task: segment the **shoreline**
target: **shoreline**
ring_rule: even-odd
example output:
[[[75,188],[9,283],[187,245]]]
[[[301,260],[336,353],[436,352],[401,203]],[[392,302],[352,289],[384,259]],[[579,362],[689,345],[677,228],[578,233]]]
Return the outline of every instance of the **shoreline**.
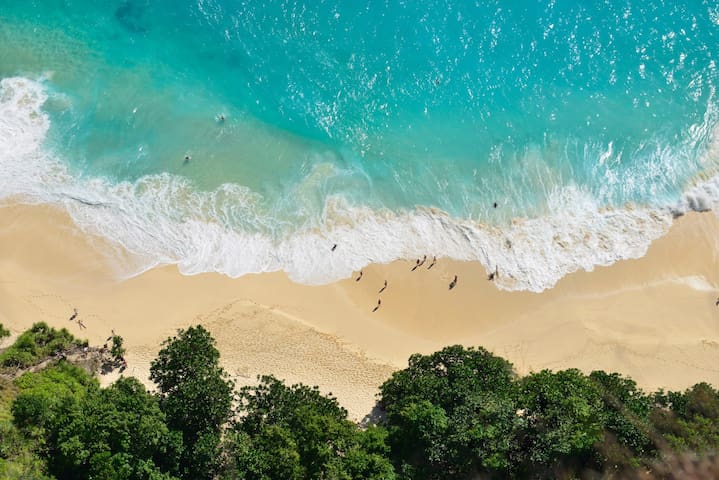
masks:
[[[75,335],[101,346],[112,328],[126,340],[128,372],[148,384],[149,364],[165,339],[178,329],[201,322],[216,338],[223,365],[240,386],[253,383],[257,374],[272,374],[291,383],[317,384],[324,393],[332,392],[354,420],[360,420],[372,410],[378,386],[413,353],[429,353],[450,344],[480,345],[512,362],[519,373],[575,367],[587,371],[601,369],[630,375],[646,391],[658,388],[682,389],[702,380],[719,386],[719,309],[714,304],[719,284],[719,220],[714,213],[689,213],[675,220],[669,232],[652,243],[643,257],[566,275],[552,288],[541,293],[498,290],[479,262],[463,262],[440,258],[430,271],[426,264],[412,272],[415,260],[368,265],[359,282],[352,278],[322,286],[297,285],[280,272],[248,275],[235,279],[212,273],[183,276],[175,266],[158,267],[132,278],[118,282],[113,262],[123,262],[123,253],[103,239],[82,233],[64,211],[50,205],[0,205],[0,321],[15,334],[42,320],[55,327],[66,327]],[[75,307],[88,329],[67,320]],[[384,280],[388,281],[380,309],[373,313]],[[459,277],[456,289],[447,289],[454,275]],[[101,377],[106,384],[115,377]]]

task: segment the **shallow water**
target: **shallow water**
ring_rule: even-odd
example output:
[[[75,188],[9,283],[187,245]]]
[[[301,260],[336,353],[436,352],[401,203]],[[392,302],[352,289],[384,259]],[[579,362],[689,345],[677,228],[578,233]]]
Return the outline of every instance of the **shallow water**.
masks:
[[[319,283],[340,278],[368,263],[429,254],[479,260],[491,271],[497,263],[508,273],[502,287],[542,290],[570,271],[643,254],[649,242],[667,230],[672,209],[708,207],[713,203],[713,187],[696,186],[700,174],[715,171],[717,158],[712,142],[717,123],[715,89],[719,48],[719,7],[709,2],[603,2],[591,6],[549,1],[504,2],[480,1],[379,2],[297,1],[246,2],[225,0],[92,2],[84,0],[20,2],[0,0],[0,76],[3,80],[0,132],[0,196],[20,195],[29,200],[64,204],[82,228],[114,239],[144,259],[144,266],[176,262],[184,272],[218,271],[231,275],[282,269],[300,282]]]

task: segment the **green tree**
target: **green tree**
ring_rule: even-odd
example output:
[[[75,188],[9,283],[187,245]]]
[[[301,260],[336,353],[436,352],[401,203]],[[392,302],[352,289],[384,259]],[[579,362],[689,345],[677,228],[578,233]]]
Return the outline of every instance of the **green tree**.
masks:
[[[719,392],[711,386],[705,383],[699,383],[683,392],[657,392],[654,397],[656,404],[650,415],[651,423],[672,448],[680,452],[690,450],[700,453],[719,449]]]
[[[62,409],[68,405],[75,404],[90,391],[98,390],[99,386],[98,382],[82,369],[65,361],[60,362],[39,372],[24,374],[14,381],[18,389],[18,393],[12,405],[12,413],[16,426],[30,436],[48,441],[57,428]]]
[[[49,480],[45,458],[42,454],[42,445],[34,439],[30,438],[18,429],[12,422],[11,407],[17,394],[17,386],[9,379],[0,378],[0,478],[10,480]]]
[[[515,399],[515,376],[510,363],[482,348],[465,348],[461,346],[452,346],[430,355],[411,355],[408,368],[394,373],[380,388],[381,395],[380,404],[388,414],[386,423],[390,433],[389,440],[397,467],[406,477],[419,479],[464,478],[480,472],[491,473],[505,472],[511,469],[513,447],[512,437],[517,421]]]
[[[259,385],[243,387],[239,393],[239,400],[238,411],[242,419],[241,424],[243,430],[251,434],[259,432],[263,426],[286,423],[290,419],[297,420],[296,413],[298,409],[309,408],[315,413],[323,416],[327,416],[339,421],[347,418],[347,411],[341,407],[335,398],[322,395],[317,387],[311,387],[301,384],[288,386],[273,376],[269,375],[258,377]]]
[[[518,437],[522,448],[522,462],[526,467],[525,471],[540,471],[559,466],[566,468],[588,464],[593,446],[603,438],[604,426],[604,416],[602,398],[598,388],[590,379],[575,368],[554,373],[546,370],[526,376],[520,380],[519,403],[523,408],[522,415],[524,423]]]
[[[114,359],[118,360],[122,358],[126,352],[126,351],[123,345],[124,341],[122,337],[118,335],[113,335],[111,339],[112,343],[111,347],[110,352]]]
[[[288,429],[277,425],[268,425],[262,427],[256,434],[252,435],[239,431],[229,434],[225,442],[226,454],[231,462],[224,473],[224,478],[230,479],[253,480],[272,480],[276,479],[299,480],[306,478],[305,471],[301,463],[301,456],[296,442]]]
[[[90,392],[78,403],[64,405],[49,449],[51,470],[58,479],[115,479],[138,480],[144,479],[169,480],[173,478],[172,474],[178,472],[181,441],[179,432],[171,432],[165,422],[165,416],[159,408],[157,399],[146,391],[143,385],[133,378],[121,378],[107,389],[97,389]]]
[[[234,464],[230,471],[231,478],[258,479],[293,479],[316,478],[351,479],[394,479],[393,468],[387,458],[388,448],[385,441],[386,433],[383,428],[373,427],[363,431],[347,419],[347,413],[334,398],[323,396],[316,387],[311,388],[302,384],[289,386],[271,376],[263,376],[257,386],[243,388],[240,393],[235,432],[228,439],[228,454]]]
[[[639,389],[634,381],[615,373],[610,374],[602,371],[593,371],[588,378],[597,386],[602,398],[605,433],[604,437],[595,447],[597,451],[597,467],[603,470],[610,468],[620,469],[630,467],[638,467],[641,462],[641,457],[654,454],[655,448],[649,417],[653,403],[652,398]]]
[[[219,441],[223,425],[228,421],[231,410],[233,385],[227,374],[219,365],[219,352],[216,348],[214,339],[201,325],[178,331],[177,335],[165,341],[157,357],[151,364],[150,377],[158,386],[161,410],[166,414],[169,427],[180,432],[186,449],[181,462],[184,473],[198,479],[213,478],[218,467],[219,455]]]

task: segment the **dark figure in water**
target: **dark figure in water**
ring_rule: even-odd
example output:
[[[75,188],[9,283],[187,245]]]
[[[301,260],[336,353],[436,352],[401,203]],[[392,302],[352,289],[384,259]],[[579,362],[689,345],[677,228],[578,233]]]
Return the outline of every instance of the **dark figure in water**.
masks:
[[[334,252],[336,250],[337,246],[337,244],[335,244],[331,247],[331,251]]]
[[[493,281],[499,277],[498,270],[498,266],[495,266],[495,271],[490,273],[488,276],[488,280],[491,281]]]
[[[433,257],[432,261],[428,267],[428,270],[432,268],[436,263],[436,256],[433,256]]]
[[[78,314],[78,310],[75,308],[73,308],[73,312],[74,312],[69,319],[69,321],[72,321],[76,319]]]
[[[359,282],[361,279],[363,275],[363,271],[361,270],[359,273],[358,277],[356,278],[356,282]]]
[[[183,163],[186,164],[191,160],[191,156],[186,154],[184,157],[184,159]]]
[[[493,203],[493,208],[497,209],[496,208],[498,207],[498,203],[496,202]]]
[[[456,286],[458,279],[457,275],[455,275],[453,280],[452,281],[449,285],[449,290],[451,290]]]
[[[383,287],[380,289],[378,293],[381,293],[387,288],[388,284],[388,283],[385,279]]]
[[[381,304],[381,299],[378,299],[377,305],[376,305],[372,311],[373,313],[377,311],[380,308]]]

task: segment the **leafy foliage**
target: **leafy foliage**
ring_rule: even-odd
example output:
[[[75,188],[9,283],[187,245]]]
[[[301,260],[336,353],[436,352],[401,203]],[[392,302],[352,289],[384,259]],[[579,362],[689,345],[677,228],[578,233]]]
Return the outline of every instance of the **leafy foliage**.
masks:
[[[360,479],[580,478],[599,475],[636,477],[638,471],[680,479],[671,470],[715,469],[719,437],[719,391],[702,382],[683,392],[643,393],[629,377],[598,371],[585,375],[577,370],[543,371],[518,378],[509,363],[481,348],[448,347],[431,355],[412,355],[407,368],[394,373],[381,387],[380,405],[386,414],[379,423],[362,428],[347,419],[347,413],[332,396],[323,396],[316,386],[287,385],[273,376],[259,377],[258,385],[240,388],[233,411],[232,384],[219,364],[219,353],[210,334],[201,327],[192,327],[167,340],[150,369],[160,393],[152,395],[135,378],[121,378],[105,390],[84,370],[61,359],[12,379],[12,375],[0,374],[0,478],[49,480],[82,479],[204,479],[251,480],[328,478],[345,480]],[[66,333],[38,324],[20,336],[8,358],[27,358],[20,365],[38,365],[49,355],[84,345]],[[112,345],[122,349],[121,339]]]
[[[1,340],[11,335],[11,332],[7,329],[1,324],[0,325],[0,340]]]
[[[679,451],[690,450],[701,452],[716,450],[719,446],[719,391],[705,383],[699,383],[683,392],[656,392],[655,397],[656,405],[650,414],[652,423],[663,436],[672,448]]]
[[[299,384],[290,386],[271,376],[262,376],[258,386],[242,388],[239,395],[238,420],[228,445],[229,456],[235,461],[229,472],[231,478],[262,479],[294,479],[317,478],[350,479],[391,479],[395,476],[392,467],[386,456],[388,449],[385,441],[386,431],[375,426],[363,432],[353,423],[347,420],[347,413],[334,398],[321,395],[318,389]]]
[[[114,359],[118,360],[124,357],[126,350],[123,346],[124,340],[121,336],[117,335],[113,335],[111,338],[112,345],[110,349],[110,353]]]
[[[8,368],[12,367],[23,368],[38,363],[45,358],[62,352],[66,352],[77,348],[87,346],[87,342],[80,341],[73,336],[65,329],[57,330],[50,327],[44,322],[34,324],[29,330],[21,334],[12,345],[0,354],[0,366]]]
[[[179,467],[179,456],[182,446],[179,433],[170,431],[165,422],[165,416],[160,410],[156,399],[134,378],[120,378],[109,389],[93,389],[80,402],[63,404],[63,417],[58,423],[56,432],[51,437],[51,469],[58,479],[97,478],[137,480],[144,479],[171,479]]]
[[[156,399],[134,378],[121,378],[108,389],[100,389],[96,381],[83,370],[65,362],[61,362],[38,373],[27,373],[15,381],[19,392],[12,405],[15,426],[30,439],[34,440],[46,458],[48,469],[58,479],[104,478],[141,479],[173,479],[169,473],[177,471],[181,441],[179,433],[170,433]]]
[[[596,385],[578,370],[570,369],[554,373],[546,370],[524,377],[520,382],[519,401],[522,408],[524,422],[519,433],[519,440],[526,455],[521,459],[528,469],[535,470],[539,468],[552,467],[561,462],[586,464],[594,444],[602,439],[604,426],[603,406],[600,393]]]
[[[702,383],[683,393],[645,395],[630,378],[598,371],[588,376],[574,369],[555,372],[545,370],[519,378],[514,375],[508,363],[484,350],[453,346],[427,356],[413,355],[407,368],[394,374],[381,388],[380,404],[388,413],[384,424],[388,430],[391,458],[399,474],[404,478],[437,479],[456,479],[483,476],[509,478],[524,477],[553,478],[559,476],[578,476],[592,469],[597,472],[626,471],[650,465],[655,455],[667,453],[667,449],[705,451],[719,447],[719,392]]]
[[[242,414],[240,425],[243,430],[251,434],[257,433],[266,425],[278,424],[296,420],[298,409],[308,408],[315,414],[330,417],[339,422],[347,417],[347,411],[339,405],[335,398],[322,396],[317,387],[310,387],[300,384],[288,387],[283,382],[272,376],[260,376],[258,386],[243,387],[239,393],[240,403],[238,407]]]
[[[62,361],[38,373],[26,373],[14,381],[20,391],[12,405],[12,412],[16,426],[33,437],[46,439],[57,428],[58,417],[63,415],[63,409],[66,404],[72,404],[78,401],[90,390],[95,390],[99,388],[97,381],[80,368],[69,363]]]
[[[49,480],[45,458],[39,453],[41,449],[39,444],[36,440],[29,438],[16,428],[12,421],[11,407],[19,389],[9,380],[0,378],[0,478],[12,480]]]
[[[656,437],[649,422],[649,417],[653,404],[652,398],[639,389],[634,381],[615,373],[608,374],[602,371],[595,371],[590,374],[589,378],[598,388],[602,398],[605,432],[603,439],[595,447],[597,457],[594,462],[597,467],[604,466],[613,466],[617,469],[629,467],[639,467],[642,457],[656,453]]]
[[[216,348],[214,339],[201,325],[178,331],[178,335],[165,341],[157,357],[151,364],[150,377],[158,386],[160,397],[160,407],[166,416],[169,427],[182,433],[183,443],[187,447],[180,463],[184,472],[194,472],[195,478],[212,478],[218,466],[220,432],[229,419],[231,409],[233,385],[227,374],[219,365],[219,352]]]
[[[411,478],[462,478],[478,471],[500,471],[510,469],[513,445],[510,439],[518,421],[515,415],[516,409],[514,375],[511,364],[481,348],[476,349],[452,346],[428,356],[416,355],[410,356],[408,369],[393,373],[391,378],[380,387],[381,395],[380,403],[387,412],[387,424],[390,434],[389,440],[399,469]]]
[[[12,422],[4,425],[8,436],[3,435],[2,449],[7,449],[6,453],[13,466],[4,474],[10,478],[15,474],[20,478],[47,478],[48,464],[52,456],[53,439],[64,414],[65,405],[74,403],[84,396],[88,390],[98,388],[97,383],[84,370],[62,361],[37,373],[26,373],[14,381],[13,388],[15,395],[11,404]]]

